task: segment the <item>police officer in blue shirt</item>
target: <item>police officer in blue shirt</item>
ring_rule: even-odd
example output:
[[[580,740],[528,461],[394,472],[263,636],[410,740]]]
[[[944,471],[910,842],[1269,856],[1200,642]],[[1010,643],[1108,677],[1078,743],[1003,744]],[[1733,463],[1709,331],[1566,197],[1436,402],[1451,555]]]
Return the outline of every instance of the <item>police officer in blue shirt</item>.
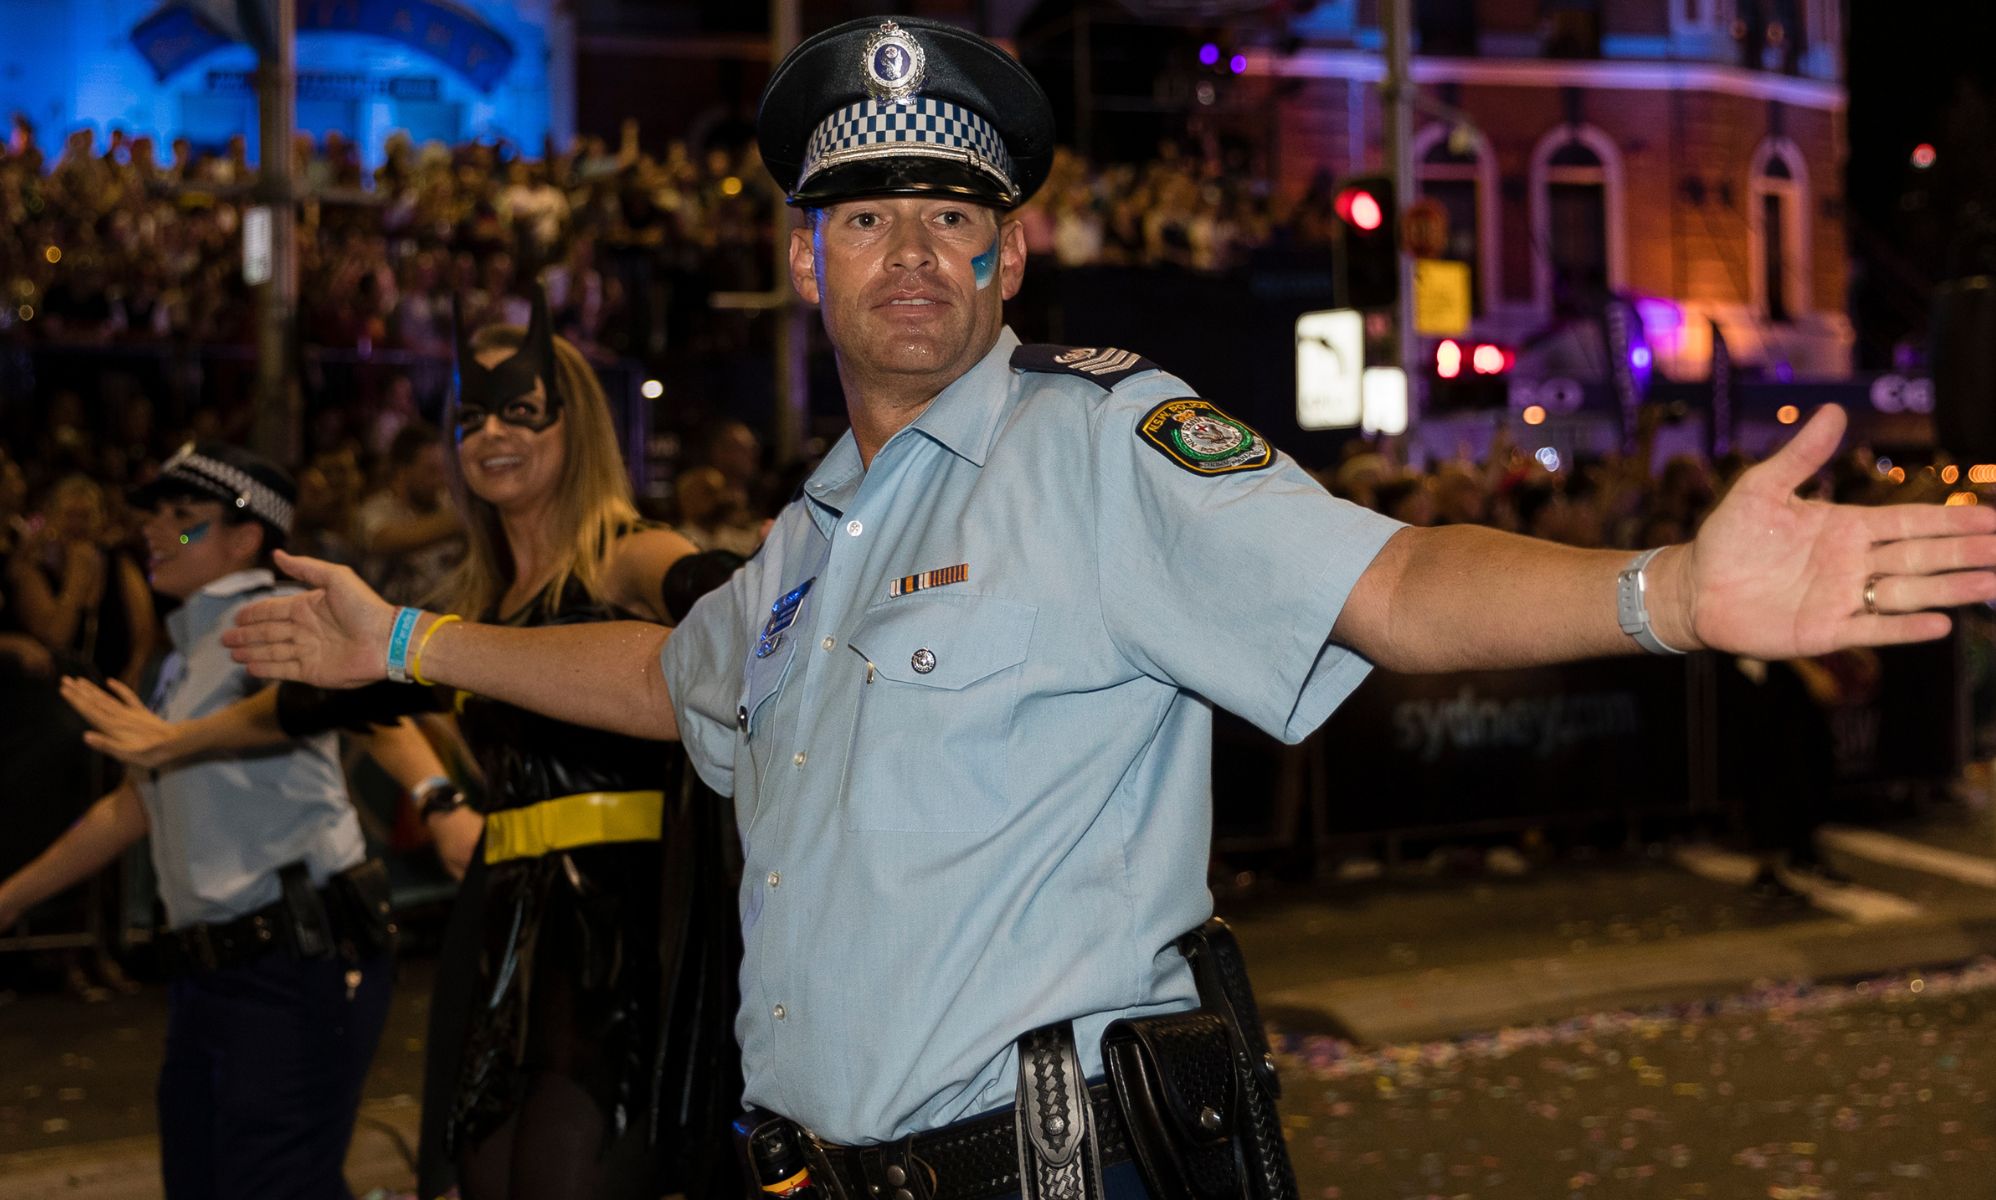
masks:
[[[104,868],[129,844],[148,835],[166,921],[155,942],[171,975],[167,1043],[157,1092],[162,1172],[169,1200],[286,1196],[346,1200],[342,1166],[369,1063],[386,1017],[393,976],[386,874],[368,859],[332,734],[292,741],[279,750],[207,756],[153,772],[134,771],[34,862],[0,884],[0,929],[41,900]],[[218,635],[248,603],[298,590],[276,582],[268,558],[289,532],[296,490],[289,475],[265,459],[230,445],[202,442],[175,455],[133,500],[153,510],[145,525],[153,588],[182,602],[166,621],[172,644],[151,707],[164,718],[182,722],[222,709],[261,686],[225,650]]]
[[[773,73],[758,121],[764,160],[805,216],[789,242],[792,285],[823,314],[852,423],[747,566],[671,631],[613,624],[558,630],[442,627],[423,654],[428,676],[586,724],[683,741],[705,782],[734,799],[745,851],[741,1037],[748,1104],[774,1116],[750,1145],[777,1168],[757,1181],[780,1194],[805,1167],[828,1192],[900,1200],[990,1196],[1239,1195],[1276,1200],[1291,1193],[1252,1006],[1220,935],[1186,938],[1207,919],[1212,708],[1225,706],[1289,742],[1307,736],[1376,663],[1401,671],[1515,666],[1626,652],[1679,653],[1706,645],[1771,659],[1941,635],[1947,606],[1996,596],[1996,514],[1974,509],[1851,509],[1800,501],[1793,492],[1834,453],[1843,415],[1829,408],[1734,488],[1693,542],[1640,556],[1574,549],[1471,527],[1412,529],[1333,499],[1253,429],[1131,350],[1023,345],[1001,318],[1027,267],[1022,227],[1005,217],[1045,176],[1053,144],[1048,102],[1015,59],[976,36],[929,20],[867,18],[802,43]],[[225,640],[260,674],[345,686],[380,678],[435,617],[391,609],[342,567],[286,561],[315,591],[251,609]]]

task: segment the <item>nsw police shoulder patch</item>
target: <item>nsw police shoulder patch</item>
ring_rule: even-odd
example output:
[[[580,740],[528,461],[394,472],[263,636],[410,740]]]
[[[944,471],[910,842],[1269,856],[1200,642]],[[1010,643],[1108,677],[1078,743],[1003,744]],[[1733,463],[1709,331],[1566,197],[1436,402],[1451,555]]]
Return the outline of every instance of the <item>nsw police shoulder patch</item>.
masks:
[[[1153,362],[1133,352],[1110,347],[1072,347],[1049,344],[1020,345],[1011,357],[1010,365],[1016,370],[1073,375],[1091,381],[1106,390],[1111,390],[1130,377],[1160,368]]]
[[[1137,425],[1137,436],[1177,465],[1195,474],[1208,475],[1257,470],[1268,466],[1274,461],[1272,448],[1260,434],[1203,399],[1183,398],[1167,401],[1151,409]]]

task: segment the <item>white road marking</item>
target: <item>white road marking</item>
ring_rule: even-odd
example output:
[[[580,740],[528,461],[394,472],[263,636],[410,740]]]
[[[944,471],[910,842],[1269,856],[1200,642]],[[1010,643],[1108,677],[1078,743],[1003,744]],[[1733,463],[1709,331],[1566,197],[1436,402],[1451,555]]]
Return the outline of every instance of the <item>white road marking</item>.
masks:
[[[1881,864],[1920,871],[1974,886],[1996,889],[1996,860],[1928,845],[1875,831],[1842,827],[1827,827],[1819,832],[1819,840],[1823,845]]]
[[[1859,924],[1877,924],[1914,919],[1925,914],[1920,905],[1902,897],[1852,884],[1833,884],[1795,872],[1781,871],[1779,878],[1807,898],[1813,907]],[[1679,847],[1672,856],[1675,862],[1688,871],[1715,881],[1741,887],[1749,885],[1760,867],[1757,859],[1704,844]]]

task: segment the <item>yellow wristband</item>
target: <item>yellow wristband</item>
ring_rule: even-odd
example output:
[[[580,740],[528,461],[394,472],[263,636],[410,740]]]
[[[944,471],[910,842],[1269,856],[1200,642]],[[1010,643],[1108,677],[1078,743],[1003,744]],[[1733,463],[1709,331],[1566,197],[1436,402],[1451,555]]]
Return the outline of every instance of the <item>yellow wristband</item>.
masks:
[[[461,621],[461,617],[456,614],[444,614],[436,619],[426,630],[415,648],[408,656],[409,677],[416,683],[422,686],[434,686],[433,682],[423,677],[420,666],[422,655],[430,640],[440,628],[449,623]]]

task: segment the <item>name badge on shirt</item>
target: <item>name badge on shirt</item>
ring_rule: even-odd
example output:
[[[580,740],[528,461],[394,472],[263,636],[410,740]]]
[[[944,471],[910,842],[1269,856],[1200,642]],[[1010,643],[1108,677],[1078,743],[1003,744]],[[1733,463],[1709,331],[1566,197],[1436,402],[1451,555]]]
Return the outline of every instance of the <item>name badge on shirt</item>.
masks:
[[[757,658],[766,658],[777,649],[781,642],[783,633],[794,623],[800,609],[802,601],[815,581],[813,577],[774,602],[771,608],[772,615],[765,624],[757,642],[754,653]]]

